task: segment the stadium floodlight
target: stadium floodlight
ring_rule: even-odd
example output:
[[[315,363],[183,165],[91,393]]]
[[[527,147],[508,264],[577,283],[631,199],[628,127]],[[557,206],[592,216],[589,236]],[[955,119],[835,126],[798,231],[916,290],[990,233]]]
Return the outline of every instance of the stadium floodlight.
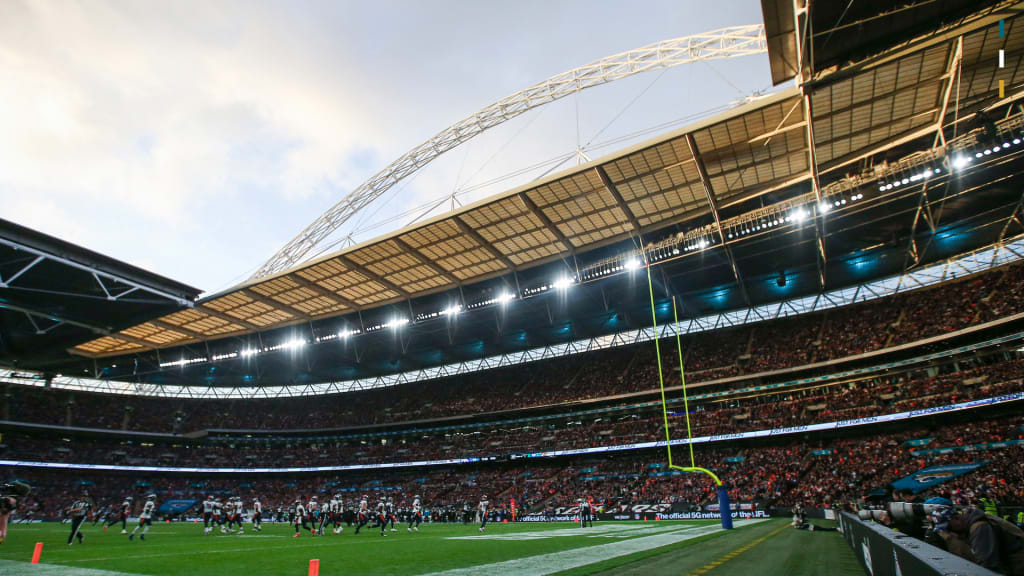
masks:
[[[513,293],[503,292],[497,296],[496,300],[500,303],[504,304],[505,303],[515,299],[516,296]]]
[[[641,262],[635,258],[631,258],[630,260],[626,261],[625,266],[626,270],[633,270],[637,269],[641,267]]]
[[[462,306],[457,304],[448,307],[441,312],[444,315],[449,316],[453,316],[458,314],[462,310]]]
[[[831,205],[827,202],[822,202],[819,206],[819,212],[823,214],[828,213],[831,209]]]
[[[957,170],[961,169],[965,167],[970,163],[970,159],[962,155],[958,155],[952,159],[952,167]],[[976,156],[980,157],[980,153]]]
[[[563,277],[556,280],[552,283],[551,287],[560,290],[565,290],[574,283],[574,279],[569,277]]]
[[[793,212],[792,218],[795,222],[799,224],[806,220],[808,214],[802,207]]]
[[[383,325],[389,328],[397,328],[401,326],[404,326],[409,323],[409,318],[397,318],[390,320],[387,324]]]
[[[285,343],[284,346],[287,349],[292,349],[292,350],[300,348],[306,345],[305,340],[299,339],[294,339]]]

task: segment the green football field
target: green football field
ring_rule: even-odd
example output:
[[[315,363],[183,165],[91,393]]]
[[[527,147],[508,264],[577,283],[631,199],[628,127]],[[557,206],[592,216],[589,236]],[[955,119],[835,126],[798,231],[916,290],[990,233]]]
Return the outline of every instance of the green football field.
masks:
[[[231,534],[203,536],[201,525],[175,523],[154,525],[145,541],[132,541],[113,528],[106,532],[86,524],[84,545],[66,545],[68,526],[56,524],[12,525],[0,551],[0,574],[24,575],[111,576],[130,574],[161,576],[194,576],[205,574],[260,576],[308,575],[310,559],[320,559],[320,575],[385,573],[406,575],[421,574],[468,575],[597,574],[750,575],[771,574],[840,576],[864,574],[839,533],[795,531],[782,519],[738,522],[735,530],[725,533],[716,522],[605,522],[584,530],[570,523],[489,525],[484,535],[473,525],[423,525],[419,533],[407,533],[405,526],[385,537],[365,528],[358,536],[348,527],[342,534],[292,539],[292,527],[265,523],[262,533]],[[41,565],[29,564],[36,541],[44,543]]]

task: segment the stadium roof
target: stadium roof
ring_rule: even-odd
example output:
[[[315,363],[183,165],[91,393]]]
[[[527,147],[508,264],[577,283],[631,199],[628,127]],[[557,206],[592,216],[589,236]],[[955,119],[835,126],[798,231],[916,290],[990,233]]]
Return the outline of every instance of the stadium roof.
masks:
[[[826,181],[842,176],[861,161],[924,136],[938,133],[955,118],[961,121],[997,99],[995,74],[999,50],[1004,49],[1012,66],[1003,76],[1011,87],[1024,81],[1019,65],[1024,35],[1008,33],[1002,39],[985,18],[977,17],[941,34],[932,32],[881,55],[865,59],[842,73],[757,99],[721,115],[656,138],[617,153],[271,276],[202,299],[195,305],[76,346],[71,352],[92,357],[110,356],[246,334],[374,308],[511,274],[562,258],[570,269],[579,269],[578,255],[629,238],[651,239],[654,231],[710,217],[719,222],[726,212],[761,207],[760,197],[787,190],[820,192]],[[1009,31],[1017,20],[1007,21]]]
[[[148,318],[191,307],[200,290],[5,220],[0,219],[0,359],[18,365],[35,365],[53,356],[63,356],[65,347],[92,337],[116,332]],[[127,347],[136,345],[126,337],[118,341]]]
[[[919,1],[893,0],[873,0],[869,2],[854,2],[779,0],[761,0],[773,83],[777,85],[798,76],[801,52],[807,54],[803,59],[804,77],[811,79],[827,74],[834,69],[890,49],[895,43],[934,35],[949,25],[975,24],[982,21],[1014,16],[1018,10],[1012,2],[989,0],[935,0]],[[806,12],[801,10],[800,5],[806,5]],[[798,22],[801,29],[798,42]]]

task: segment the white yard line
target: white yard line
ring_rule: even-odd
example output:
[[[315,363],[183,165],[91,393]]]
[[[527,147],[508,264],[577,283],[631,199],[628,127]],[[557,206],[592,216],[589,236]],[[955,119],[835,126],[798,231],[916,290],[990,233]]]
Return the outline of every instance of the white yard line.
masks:
[[[525,576],[550,574],[672,544],[723,531],[717,526],[696,527],[682,528],[671,532],[611,543],[516,559],[495,563],[450,570],[434,573],[428,576],[477,576],[482,573],[493,573],[505,576]],[[736,521],[736,526],[743,526],[759,523],[766,520]]]

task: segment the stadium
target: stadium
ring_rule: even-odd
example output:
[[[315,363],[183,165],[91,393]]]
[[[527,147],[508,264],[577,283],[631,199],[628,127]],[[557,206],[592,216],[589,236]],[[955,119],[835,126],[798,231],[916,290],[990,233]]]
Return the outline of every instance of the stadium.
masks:
[[[248,277],[212,294],[13,220],[0,218],[0,574],[99,576],[222,574],[652,574],[1024,574],[1024,183],[1024,34],[1020,0],[852,1],[760,0],[761,20],[666,40],[602,58],[530,85],[440,130],[350,190]],[[624,79],[759,54],[774,87],[681,125],[664,125],[594,158],[579,147],[539,175],[465,203],[450,195],[424,217],[356,241],[338,236],[439,157],[528,112]]]

